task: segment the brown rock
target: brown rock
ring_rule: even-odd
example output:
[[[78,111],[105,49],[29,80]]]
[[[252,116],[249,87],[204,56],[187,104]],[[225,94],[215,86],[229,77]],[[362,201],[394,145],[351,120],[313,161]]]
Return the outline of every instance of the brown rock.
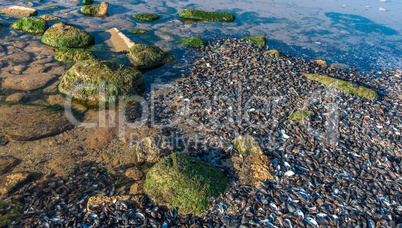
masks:
[[[315,60],[315,64],[316,63],[322,67],[325,68],[327,67],[327,65],[326,61],[320,60]]]
[[[265,155],[255,154],[248,157],[247,157],[243,165],[242,169],[240,173],[239,178],[240,185],[246,186],[258,186],[262,180],[273,180],[274,178],[270,171],[270,161],[268,157]]]
[[[231,156],[231,157],[222,161],[222,165],[225,167],[235,171],[237,173],[239,173],[241,170],[242,165],[244,161],[244,158],[239,156]]]
[[[10,53],[10,51],[8,51],[6,56],[1,59],[0,60],[1,60],[8,63],[8,64],[15,65],[23,65],[30,61],[32,58],[30,54],[20,51],[19,51],[15,53]]]
[[[48,14],[44,14],[46,15],[42,15],[39,17],[47,21],[60,21],[60,18],[53,16],[55,15]]]
[[[27,102],[29,100],[29,96],[27,94],[23,93],[15,93],[11,95],[10,95],[6,98],[6,102],[11,102],[15,103],[20,102]]]
[[[137,162],[141,164],[154,164],[166,156],[171,152],[166,146],[166,142],[165,141],[164,142],[162,137],[147,137],[140,140],[134,148],[137,156]]]
[[[19,160],[11,156],[0,156],[0,176],[8,172],[13,168],[19,163]]]
[[[90,137],[85,141],[88,146],[89,147],[93,149],[99,149],[105,146],[111,141],[115,138],[116,134],[116,129],[112,128],[97,128],[91,137]]]
[[[128,178],[132,178],[135,181],[137,181],[141,179],[144,175],[144,173],[137,168],[135,166],[134,168],[130,168],[126,170],[125,174]]]
[[[28,172],[19,172],[15,173],[11,173],[0,176],[0,194],[3,195],[7,194],[15,190],[23,185],[29,181],[31,180],[32,174]]]
[[[10,7],[2,9],[0,9],[0,13],[2,13],[12,15],[30,16],[35,16],[38,14],[37,10],[31,8],[19,6],[10,6]]]
[[[109,5],[107,2],[102,2],[100,5],[97,15],[106,15],[108,13]]]
[[[141,180],[136,182],[130,187],[130,191],[129,194],[132,195],[143,194],[145,193],[144,188],[144,186],[145,180]]]
[[[74,127],[73,126],[66,117],[65,111],[50,110],[43,106],[17,105],[9,106],[4,106],[0,107],[0,134],[2,133],[10,138],[14,140],[24,141],[36,139],[58,134]]]
[[[25,74],[20,76],[10,77],[9,77],[3,81],[2,86],[5,89],[10,89],[26,91],[30,91],[42,88],[43,87],[56,77],[55,75],[46,73],[40,73],[36,74]]]

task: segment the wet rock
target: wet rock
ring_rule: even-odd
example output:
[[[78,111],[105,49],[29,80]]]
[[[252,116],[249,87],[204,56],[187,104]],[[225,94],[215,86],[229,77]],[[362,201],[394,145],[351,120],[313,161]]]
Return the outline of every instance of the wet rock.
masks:
[[[204,42],[202,38],[198,36],[194,36],[196,37],[185,38],[181,38],[180,41],[184,44],[190,47],[197,48],[204,45]]]
[[[5,89],[9,89],[26,91],[30,91],[39,89],[43,87],[56,77],[55,75],[46,73],[39,73],[35,74],[24,74],[20,76],[10,77],[7,78],[3,81],[2,86]]]
[[[83,5],[90,5],[94,3],[94,1],[92,0],[82,0]]]
[[[9,64],[14,65],[18,65],[25,64],[31,60],[32,59],[31,55],[25,52],[20,52],[16,53],[11,53],[13,54],[7,53],[8,55],[2,58],[1,60]]]
[[[74,63],[85,60],[93,60],[98,58],[91,52],[84,50],[86,49],[80,48],[73,48],[61,47],[63,48],[59,48],[55,56],[55,59],[60,62],[73,63]]]
[[[104,147],[116,137],[116,129],[112,128],[108,128],[106,127],[104,128],[97,128],[95,131],[85,142],[88,146],[89,147],[93,149],[99,149]]]
[[[14,22],[11,26],[11,27],[33,34],[38,34],[42,35],[46,30],[48,27],[48,22],[44,19],[36,17],[23,17]]]
[[[134,150],[137,158],[137,162],[141,164],[155,164],[170,153],[170,149],[165,142],[162,137],[147,137],[142,139],[135,145]]]
[[[64,112],[57,110],[52,110],[53,106],[46,106],[14,105],[9,107],[5,106],[0,107],[0,133],[5,135],[14,140],[25,141],[37,139],[58,134],[74,127],[68,120]]]
[[[45,44],[54,47],[64,47],[77,48],[86,47],[94,44],[95,40],[94,36],[87,32],[74,27],[74,26],[63,22],[59,22],[48,29],[43,35],[41,41]]]
[[[236,19],[234,15],[229,13],[213,12],[209,12],[192,9],[185,9],[179,13],[180,18],[183,19],[187,19],[200,21],[219,22],[232,22]]]
[[[130,187],[130,189],[129,194],[132,195],[144,194],[145,192],[144,188],[145,180],[140,180],[136,182]]]
[[[247,37],[243,37],[242,40],[246,40],[247,42],[247,40],[251,41],[257,46],[261,47],[265,47],[267,41],[265,36],[245,36]]]
[[[134,18],[141,21],[148,22],[152,22],[157,20],[160,19],[160,16],[152,14],[137,14],[132,16],[134,17]]]
[[[222,161],[222,165],[227,168],[235,171],[236,174],[238,174],[241,170],[242,165],[244,161],[244,158],[239,156],[231,156],[231,157]]]
[[[136,167],[132,167],[134,168],[130,168],[125,171],[125,175],[129,178],[131,178],[135,181],[137,181],[143,178],[144,174],[143,172]]]
[[[60,18],[57,17],[53,15],[49,14],[44,14],[46,15],[42,15],[39,17],[47,21],[60,21]]]
[[[234,144],[239,154],[246,158],[247,157],[254,154],[263,154],[263,152],[260,146],[259,145],[252,136],[248,135],[244,135],[246,136],[238,136],[235,140]]]
[[[327,65],[326,61],[320,60],[315,60],[314,62],[321,66],[321,67],[326,68],[327,66]]]
[[[279,59],[280,55],[279,51],[278,51],[274,49],[272,50],[271,50],[264,52],[264,54],[271,55],[272,55],[276,58],[274,59]]]
[[[25,184],[31,180],[33,176],[31,173],[27,172],[18,172],[14,173],[10,173],[0,176],[0,194],[3,195],[7,194],[15,190]]]
[[[63,77],[59,86],[59,91],[65,94],[67,94],[74,89],[80,89],[73,94],[73,98],[97,105],[101,102],[112,102],[117,97],[122,97],[126,98],[132,95],[140,93],[144,90],[144,79],[141,73],[138,71],[128,67],[119,66],[117,63],[111,61],[89,60],[78,62],[67,71]],[[105,86],[105,94],[100,97],[99,93],[101,84]],[[75,87],[83,84],[87,86],[80,88]]]
[[[6,102],[11,102],[15,103],[20,102],[27,102],[29,100],[29,96],[25,93],[16,93],[12,94],[8,96],[7,95]]]
[[[240,185],[246,186],[258,186],[262,180],[273,180],[274,178],[270,170],[270,162],[269,158],[265,155],[258,154],[254,154],[247,157],[242,167],[242,169],[239,175],[239,179]]]
[[[130,50],[130,55],[135,66],[139,68],[140,69],[148,69],[164,65],[165,64],[172,62],[175,58],[174,56],[166,52],[155,46],[146,45],[142,44],[135,44]]]
[[[148,196],[157,203],[162,205],[166,205],[171,208],[176,206],[181,214],[188,214],[186,213],[198,214],[208,208],[209,204],[208,199],[213,196],[218,196],[224,192],[228,184],[228,180],[225,174],[214,167],[202,161],[187,155],[180,153],[173,153],[152,167],[147,174],[144,188]]]
[[[103,16],[107,15],[109,7],[109,5],[107,2],[103,2],[100,4],[96,4],[84,5],[81,9],[81,13],[85,14],[83,15],[96,16]]]
[[[135,29],[131,31],[130,32],[130,33],[135,34],[141,34],[149,32],[147,31],[149,30],[139,29]]]
[[[0,13],[2,13],[12,15],[30,16],[36,16],[38,13],[36,9],[26,7],[18,6],[10,6],[10,7],[2,9],[0,9]]]
[[[315,116],[315,113],[313,111],[305,110],[298,110],[294,112],[288,117],[289,120],[293,120],[299,124],[300,125],[304,124],[307,118],[307,116],[311,116],[311,117]]]
[[[11,169],[15,167],[19,162],[19,160],[11,156],[0,156],[0,176],[11,171]]]

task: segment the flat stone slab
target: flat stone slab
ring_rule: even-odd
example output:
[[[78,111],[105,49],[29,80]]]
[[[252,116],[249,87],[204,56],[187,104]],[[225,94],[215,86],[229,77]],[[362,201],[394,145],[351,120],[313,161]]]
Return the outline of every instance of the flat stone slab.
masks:
[[[36,16],[38,14],[37,10],[32,8],[20,6],[10,6],[10,7],[2,9],[0,9],[0,13],[2,13],[12,15],[32,16]]]
[[[0,133],[5,135],[12,140],[25,141],[37,139],[58,134],[70,129],[74,126],[69,122],[64,111],[52,110],[48,107],[28,105],[14,105],[9,107],[4,105],[0,107]]]
[[[42,88],[43,87],[56,77],[57,76],[53,74],[43,73],[38,73],[36,74],[25,74],[20,76],[10,77],[7,78],[3,81],[2,86],[5,89],[9,89],[26,91],[30,91]]]
[[[120,31],[116,28],[113,28],[106,31],[104,32],[107,33],[103,36],[105,40],[105,41],[113,50],[114,51],[119,52],[126,51],[128,52],[129,51],[131,47],[135,45],[136,44],[132,41]],[[109,36],[110,34],[110,38]]]

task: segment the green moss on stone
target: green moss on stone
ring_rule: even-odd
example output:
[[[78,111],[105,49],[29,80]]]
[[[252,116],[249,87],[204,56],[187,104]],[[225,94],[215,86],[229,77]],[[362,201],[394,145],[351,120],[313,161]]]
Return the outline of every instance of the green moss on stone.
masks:
[[[159,162],[150,169],[147,175],[144,187],[147,194],[157,203],[162,205],[166,205],[171,208],[177,207],[180,214],[198,214],[208,209],[209,205],[209,197],[221,195],[225,190],[229,182],[225,174],[216,168],[204,162],[190,156],[180,153],[173,153]]]
[[[35,17],[24,17],[19,19],[11,25],[11,27],[27,32],[33,34],[38,34],[42,35],[46,30],[48,27],[48,22],[45,20],[41,18]]]
[[[130,50],[130,55],[133,61],[137,68],[142,69],[147,69],[157,67],[168,63],[173,61],[175,58],[174,56],[166,52],[155,46],[140,44],[135,44]]]
[[[232,22],[236,19],[234,15],[229,13],[213,12],[209,12],[192,9],[185,9],[179,13],[179,16],[183,19],[197,20],[201,21],[218,22]]]
[[[160,19],[160,16],[152,14],[137,14],[132,16],[134,17],[134,18],[141,21],[148,22],[152,22],[157,20]]]
[[[16,220],[20,215],[19,208],[18,206],[13,206],[3,201],[0,201],[0,227],[8,227],[11,222]]]
[[[118,64],[111,61],[89,60],[78,62],[65,73],[58,88],[61,93],[67,94],[79,85],[84,84],[88,86],[80,89],[73,94],[73,98],[84,102],[89,105],[96,105],[100,103],[108,103],[113,102],[113,98],[117,98],[121,96],[126,98],[134,94],[142,93],[145,85],[143,75],[138,71],[128,67],[122,67]],[[105,85],[105,93],[103,98],[99,96],[99,91],[100,85]]]
[[[41,8],[43,9],[58,9],[61,7],[59,6],[48,6],[46,7]]]
[[[253,42],[254,42],[255,45],[261,47],[265,47],[267,41],[265,36],[245,36],[247,37],[243,37],[242,40],[249,40]]]
[[[315,116],[315,113],[313,111],[305,110],[300,110],[293,112],[288,118],[288,120],[293,120],[299,124],[300,125],[304,124],[304,123],[306,120],[307,116]]]
[[[141,34],[149,32],[147,31],[149,30],[140,29],[136,29],[131,31],[130,32],[130,33],[135,34]]]
[[[94,3],[94,1],[92,0],[82,0],[83,5],[90,5]]]
[[[86,47],[92,45],[95,41],[95,37],[91,34],[87,32],[74,27],[73,25],[67,24],[63,22],[60,22],[50,27],[44,34],[41,41],[45,44],[54,47],[66,47],[75,48]]]
[[[307,79],[316,81],[325,85],[331,87],[338,89],[344,92],[348,93],[369,99],[377,99],[379,98],[378,94],[374,91],[365,87],[356,85],[356,84],[346,81],[334,78],[324,75],[303,73],[302,75],[306,77]]]
[[[248,135],[244,135],[246,136],[238,136],[235,140],[234,144],[237,150],[242,156],[246,158],[247,157],[254,154],[263,154],[263,152],[259,145],[252,136]]]
[[[55,59],[60,62],[73,63],[85,60],[93,60],[98,58],[92,53],[82,48],[70,48],[62,47],[61,49],[60,47],[55,56]]]
[[[271,50],[264,52],[264,54],[271,55],[271,54],[274,55],[275,59],[279,59],[280,55],[279,51],[278,51],[274,49],[272,50]]]
[[[198,36],[194,36],[196,37],[185,38],[181,38],[180,41],[184,44],[190,47],[197,48],[205,44],[204,43],[204,42],[202,38]]]

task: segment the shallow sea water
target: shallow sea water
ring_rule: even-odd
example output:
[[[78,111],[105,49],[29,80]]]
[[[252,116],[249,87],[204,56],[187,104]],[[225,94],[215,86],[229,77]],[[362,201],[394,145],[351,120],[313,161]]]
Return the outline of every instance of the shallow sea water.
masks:
[[[109,52],[99,35],[104,31],[116,27],[137,43],[153,44],[178,56],[179,60],[157,70],[146,73],[147,82],[166,82],[180,76],[178,68],[185,63],[182,58],[187,49],[179,41],[180,37],[200,36],[207,40],[218,38],[236,37],[240,38],[247,35],[263,35],[267,37],[269,47],[280,50],[284,53],[309,59],[320,59],[325,60],[329,63],[339,63],[365,71],[370,71],[374,69],[384,69],[389,70],[402,68],[402,27],[401,20],[402,4],[396,0],[392,1],[384,0],[357,0],[353,1],[339,0],[294,0],[288,1],[266,0],[223,0],[219,1],[205,0],[171,0],[167,1],[147,0],[110,0],[109,17],[85,17],[79,11],[82,3],[74,1],[63,1],[59,0],[35,2],[33,6],[24,4],[25,1],[11,1],[1,0],[0,8],[15,5],[29,6],[38,9],[39,15],[50,13],[97,36],[96,45],[90,49],[102,59],[114,59],[128,66],[129,60],[123,55]],[[209,11],[216,11],[229,12],[236,15],[236,20],[232,23],[185,23],[179,19],[178,13],[185,8],[192,8]],[[5,25],[0,34],[0,42],[6,40],[10,30],[7,26],[16,20],[14,16],[0,15],[0,22]],[[151,23],[141,22],[134,19],[132,15],[137,13],[154,13],[160,15],[161,19]],[[133,29],[148,29],[148,33],[136,35],[129,33]],[[41,7],[59,5],[60,9],[45,10]]]

